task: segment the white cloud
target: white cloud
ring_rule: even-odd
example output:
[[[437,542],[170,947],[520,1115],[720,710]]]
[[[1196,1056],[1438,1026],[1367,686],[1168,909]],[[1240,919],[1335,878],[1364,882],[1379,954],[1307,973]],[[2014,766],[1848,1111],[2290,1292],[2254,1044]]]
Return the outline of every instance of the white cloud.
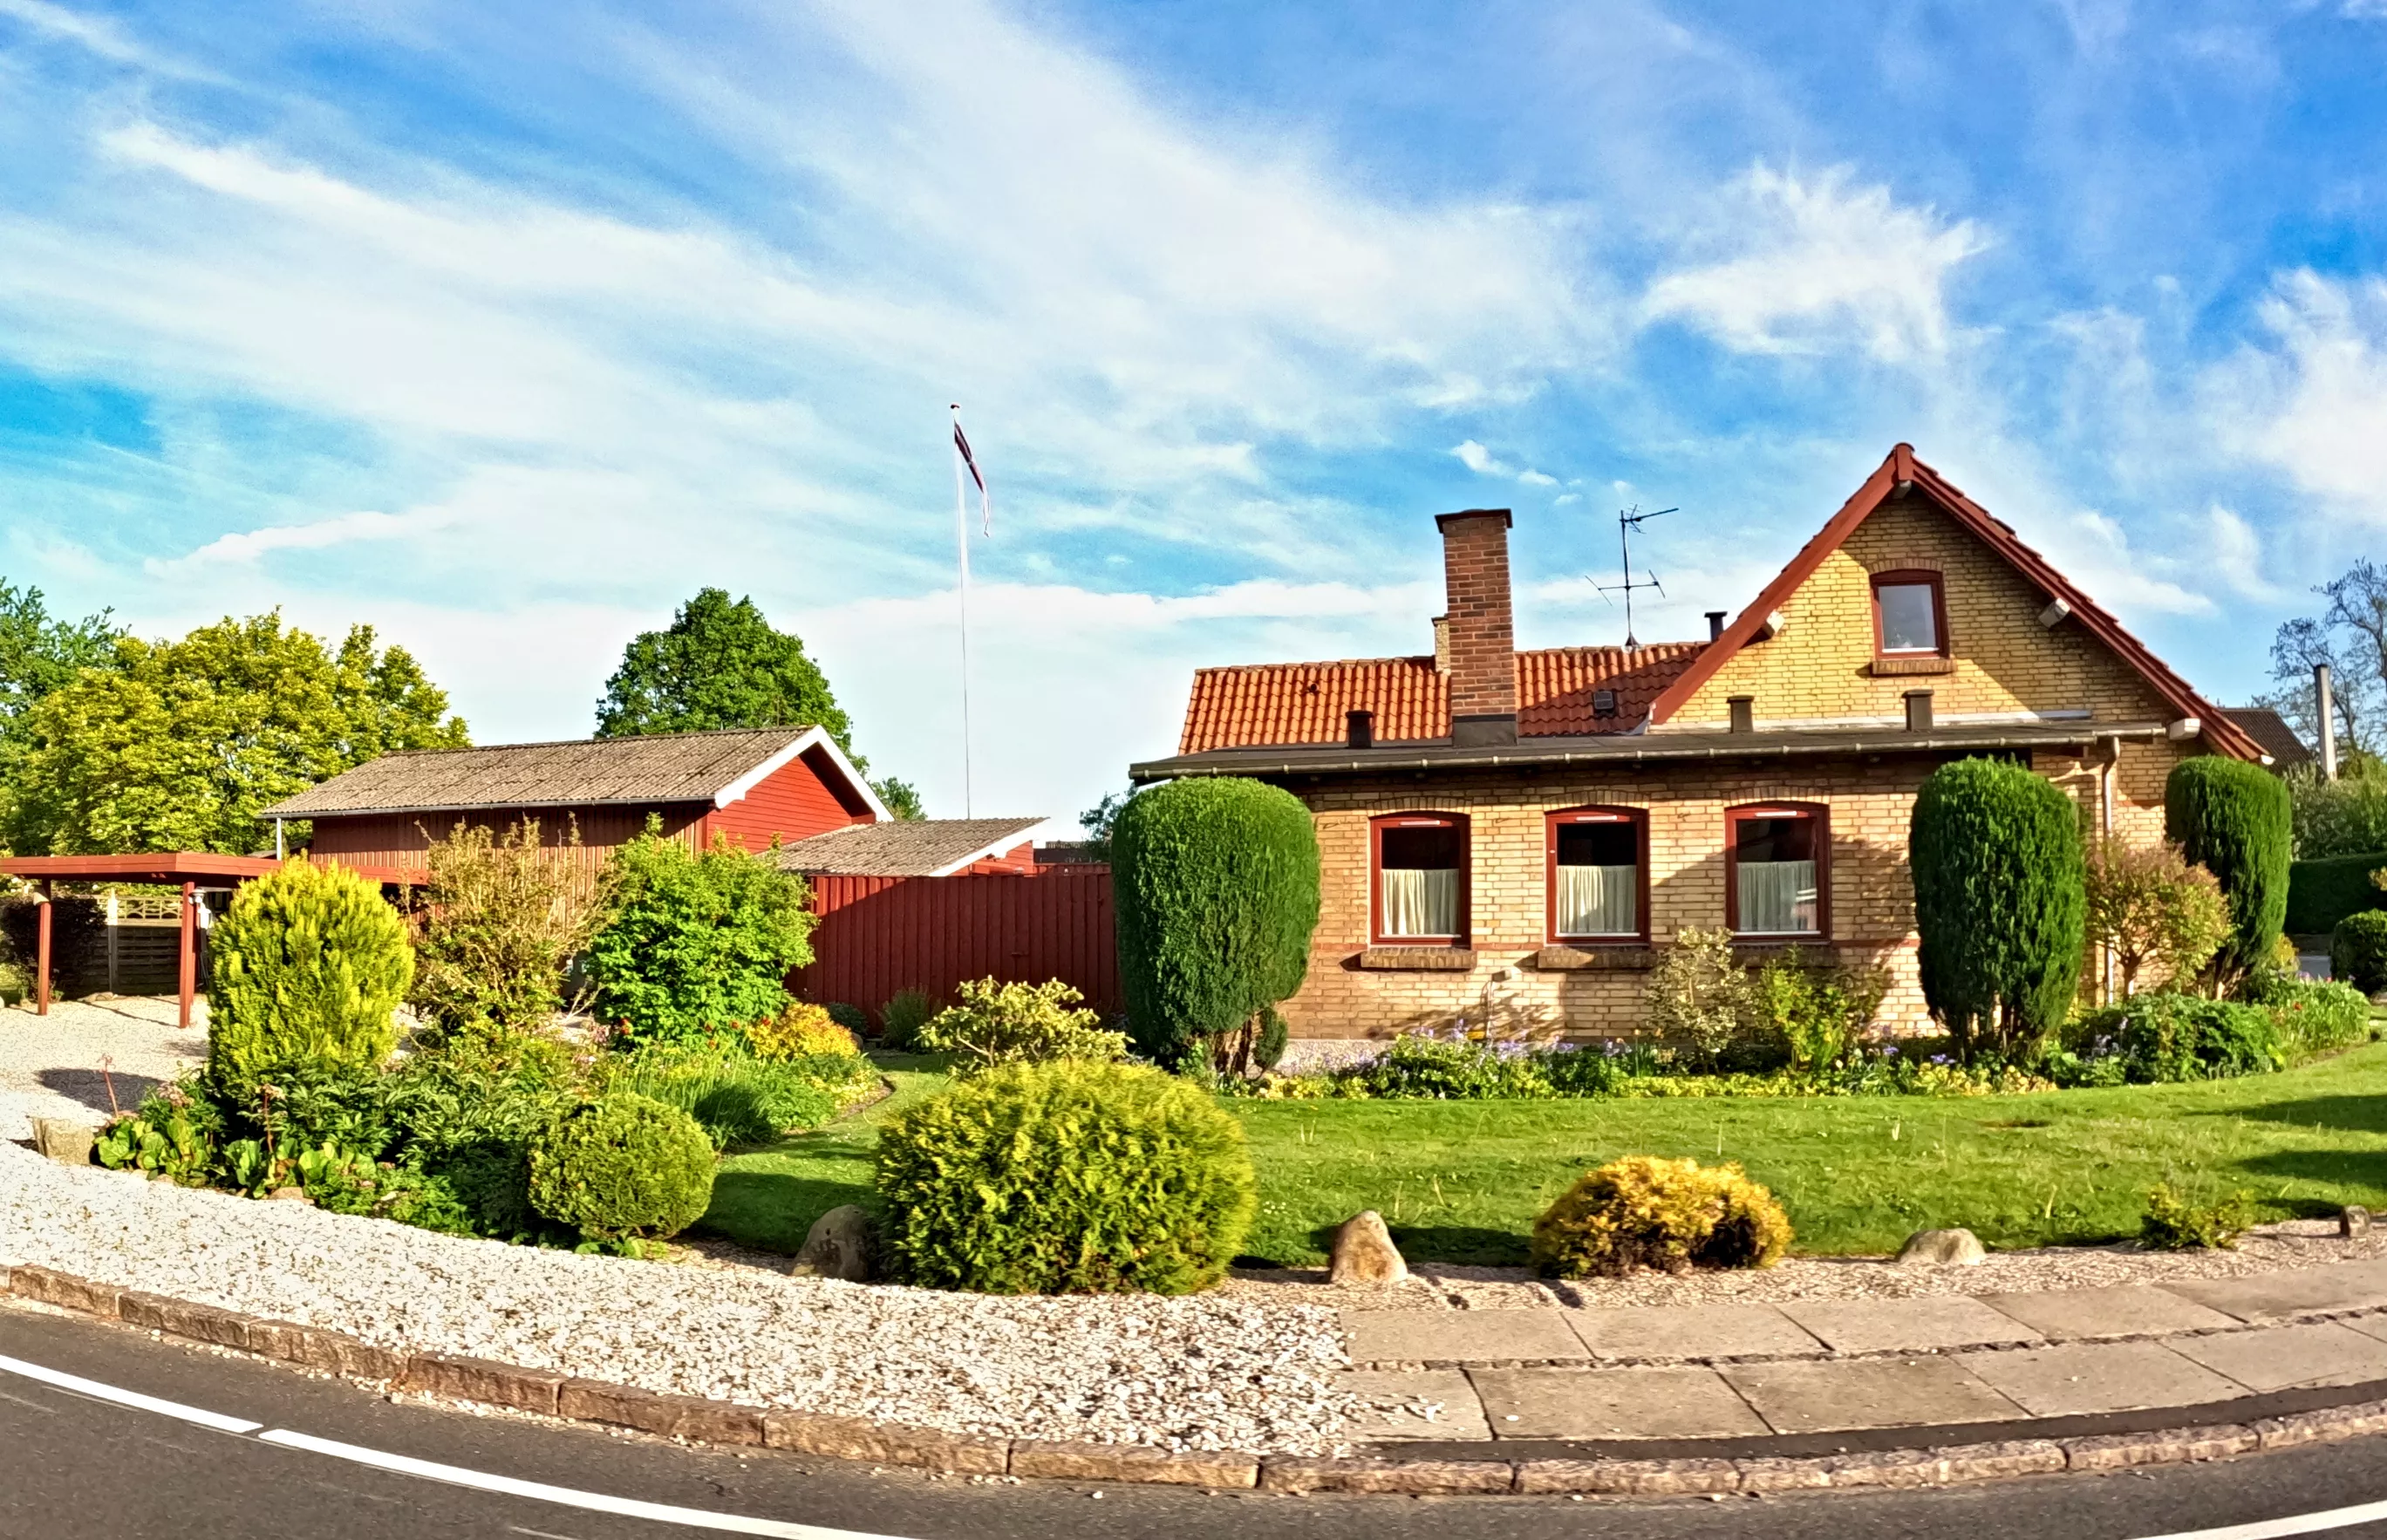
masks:
[[[1535,470],[1528,469],[1519,473],[1517,478],[1521,484],[1534,486],[1547,486],[1557,485],[1557,479]]]
[[[1556,478],[1531,468],[1520,469],[1499,460],[1484,444],[1469,438],[1448,451],[1475,473],[1515,480],[1522,485],[1538,487],[1559,485]]]
[[[2251,346],[2207,379],[2207,416],[2226,447],[2274,469],[2329,514],[2387,526],[2387,279],[2337,280],[2305,271],[2281,275],[2260,309],[2268,346]]]
[[[214,564],[246,564],[274,550],[319,550],[357,542],[402,538],[431,527],[429,521],[369,511],[360,511],[298,524],[271,526],[222,536],[177,560],[152,559],[145,564],[149,571],[161,575]]]
[[[13,19],[44,35],[79,46],[97,57],[118,64],[134,66],[158,73],[188,78],[207,78],[202,73],[145,48],[112,20],[43,0],[0,0],[0,16]]]
[[[1854,348],[1889,364],[1927,360],[1945,353],[1951,336],[1945,291],[1955,268],[1988,247],[1988,236],[1970,220],[1947,223],[1934,208],[1899,205],[1887,186],[1854,186],[1852,168],[1838,167],[1808,180],[1759,164],[1726,190],[1718,211],[1719,232],[1709,239],[1723,259],[1674,271],[1655,280],[1644,297],[1643,314],[1651,321],[1680,320],[1738,352],[1825,353]]]

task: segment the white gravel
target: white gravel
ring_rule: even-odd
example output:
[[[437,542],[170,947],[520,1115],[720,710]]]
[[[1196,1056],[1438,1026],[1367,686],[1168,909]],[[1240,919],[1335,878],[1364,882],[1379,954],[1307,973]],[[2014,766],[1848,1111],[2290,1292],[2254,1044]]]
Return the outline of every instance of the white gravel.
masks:
[[[0,1009],[0,1141],[30,1138],[31,1117],[65,1117],[97,1126],[109,1116],[109,1080],[119,1105],[131,1111],[149,1088],[205,1061],[205,1003],[200,1001],[193,1029],[176,1028],[176,1001],[146,997],[119,997],[104,1001],[55,1001],[47,1017],[35,1015],[31,1006]]]
[[[668,1392],[889,1420],[969,1433],[1259,1452],[1317,1452],[1331,1447],[1359,1402],[1330,1378],[1349,1363],[1332,1311],[1302,1305],[1197,1297],[1013,1298],[966,1295],[571,1254],[445,1236],[382,1221],[146,1181],[133,1174],[57,1166],[15,1144],[0,1143],[0,1262],[44,1265],[104,1282],[342,1332],[390,1348],[468,1355]]]

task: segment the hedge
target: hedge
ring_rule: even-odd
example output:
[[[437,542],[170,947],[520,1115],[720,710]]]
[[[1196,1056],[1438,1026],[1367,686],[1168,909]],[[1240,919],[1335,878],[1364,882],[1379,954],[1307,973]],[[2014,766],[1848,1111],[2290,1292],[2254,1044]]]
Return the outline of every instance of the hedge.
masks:
[[[2387,907],[2387,894],[2370,883],[2369,873],[2387,865],[2387,850],[2299,861],[2291,864],[2284,928],[2289,935],[2309,936],[2329,934],[2349,914]]]
[[[2181,846],[2186,861],[2205,866],[2221,882],[2234,929],[2212,965],[2226,982],[2270,958],[2285,919],[2292,841],[2292,812],[2286,783],[2258,764],[2207,754],[2179,762],[2170,773],[2166,789],[2166,833]]]

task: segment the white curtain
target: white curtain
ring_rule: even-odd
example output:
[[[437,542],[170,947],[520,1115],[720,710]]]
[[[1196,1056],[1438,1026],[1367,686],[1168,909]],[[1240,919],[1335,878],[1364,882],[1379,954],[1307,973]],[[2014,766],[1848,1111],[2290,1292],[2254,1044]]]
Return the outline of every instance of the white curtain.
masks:
[[[1754,862],[1743,860],[1737,865],[1738,930],[1757,934],[1811,933],[1817,930],[1817,868],[1814,861]]]
[[[1637,932],[1637,869],[1632,865],[1559,865],[1558,869],[1557,931],[1565,936],[1630,935]]]
[[[1443,937],[1459,935],[1458,905],[1459,876],[1457,869],[1386,869],[1383,871],[1382,915],[1384,935],[1391,937]]]

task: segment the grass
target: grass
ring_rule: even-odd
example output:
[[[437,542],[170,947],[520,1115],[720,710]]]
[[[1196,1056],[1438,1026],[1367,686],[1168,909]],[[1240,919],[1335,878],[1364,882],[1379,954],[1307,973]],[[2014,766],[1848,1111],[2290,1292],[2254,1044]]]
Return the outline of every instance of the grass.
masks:
[[[2330,1212],[2347,1203],[2387,1207],[2387,1042],[2286,1072],[2220,1082],[1995,1097],[1483,1102],[1238,1102],[1259,1177],[1261,1205],[1246,1254],[1285,1265],[1320,1262],[1331,1228],[1364,1207],[1382,1210],[1411,1260],[1521,1263],[1533,1219],[1585,1168],[1626,1153],[1737,1160],[1787,1205],[1803,1254],[1880,1254],[1925,1226],[1965,1225],[1994,1247],[2105,1241],[2137,1234],[2149,1190],[2165,1181],[2192,1198],[2245,1191],[2263,1218]],[[868,1203],[877,1124],[946,1083],[927,1060],[889,1060],[898,1093],[858,1116],[725,1161],[703,1227],[765,1249],[794,1251],[815,1217],[840,1203]]]

